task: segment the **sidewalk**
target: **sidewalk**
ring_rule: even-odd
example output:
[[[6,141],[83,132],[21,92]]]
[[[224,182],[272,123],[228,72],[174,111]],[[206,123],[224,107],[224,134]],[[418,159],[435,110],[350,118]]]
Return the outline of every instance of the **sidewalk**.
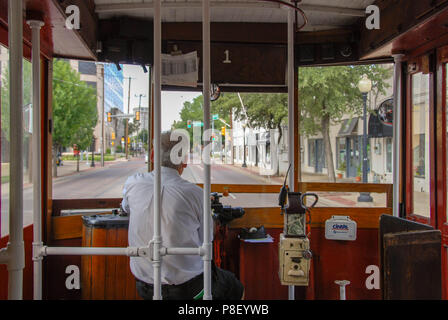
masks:
[[[103,168],[100,161],[95,161],[94,163],[95,167],[91,167],[91,161],[87,162],[85,159],[79,162],[79,172],[76,171],[77,161],[69,160],[64,160],[62,166],[57,166],[57,177],[53,177],[53,179],[69,176],[80,173],[94,170],[103,169],[113,164],[129,161],[125,158],[119,158],[112,161],[105,161]]]
[[[358,202],[359,192],[316,192],[319,196],[319,201],[317,205],[319,207],[386,207],[386,194],[371,193],[374,202]],[[226,165],[233,169],[246,175],[250,175],[252,178],[257,177],[259,178],[261,183],[278,185],[283,184],[285,176],[272,176],[270,177],[260,176],[258,167],[253,166],[249,166],[245,168],[241,167],[241,164],[236,164],[232,165]],[[325,174],[302,173],[302,182],[328,182],[328,176]],[[342,178],[340,179],[336,179],[336,183],[357,183],[354,178]]]
[[[284,175],[274,176],[264,176],[260,175],[260,168],[255,166],[248,166],[244,168],[238,163],[233,164],[235,165],[225,164],[224,165],[231,166],[236,169],[242,172],[247,173],[251,175],[257,175],[267,183],[270,184],[283,184],[285,177]],[[328,182],[328,178],[327,174],[302,173],[302,182]],[[342,179],[337,178],[335,183],[356,183],[355,178],[340,178]]]

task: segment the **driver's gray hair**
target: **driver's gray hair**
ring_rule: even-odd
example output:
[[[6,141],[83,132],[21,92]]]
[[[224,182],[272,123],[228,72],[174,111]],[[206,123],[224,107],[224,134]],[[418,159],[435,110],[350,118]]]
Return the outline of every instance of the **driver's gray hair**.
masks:
[[[182,164],[183,163],[175,164],[173,163],[171,159],[171,152],[174,146],[180,142],[181,138],[180,136],[177,141],[171,141],[171,131],[165,131],[161,133],[161,166],[172,168],[177,170]],[[180,156],[181,155],[181,151],[180,150],[179,155]]]

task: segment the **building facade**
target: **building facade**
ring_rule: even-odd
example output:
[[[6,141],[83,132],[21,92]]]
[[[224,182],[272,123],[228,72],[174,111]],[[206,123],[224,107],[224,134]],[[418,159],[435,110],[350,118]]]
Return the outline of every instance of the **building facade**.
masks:
[[[120,144],[120,137],[124,135],[124,131],[123,126],[107,122],[107,113],[113,110],[115,114],[122,114],[124,109],[123,98],[123,72],[117,69],[117,67],[113,64],[76,60],[69,60],[71,67],[76,71],[80,73],[80,79],[97,90],[97,107],[98,119],[97,124],[94,130],[95,144],[94,151],[101,154],[104,139],[104,153],[111,149],[112,153],[118,144]],[[122,131],[114,131],[118,129]]]

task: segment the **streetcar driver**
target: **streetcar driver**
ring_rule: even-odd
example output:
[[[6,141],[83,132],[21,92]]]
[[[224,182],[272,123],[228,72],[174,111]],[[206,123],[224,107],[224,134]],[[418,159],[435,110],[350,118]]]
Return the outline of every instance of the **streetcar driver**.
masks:
[[[164,247],[186,247],[190,248],[203,246],[203,189],[180,177],[187,166],[186,159],[177,165],[173,163],[170,155],[173,148],[184,137],[179,137],[177,141],[171,141],[171,132],[162,132],[161,138],[161,235]],[[154,171],[147,173],[137,173],[128,178],[123,189],[122,209],[130,215],[128,236],[129,246],[136,247],[144,247],[153,239],[154,217]],[[200,255],[165,255],[162,260],[161,272],[162,294],[163,299],[183,300],[200,299],[203,294],[203,261]],[[237,300],[243,298],[244,288],[241,283],[231,272],[217,268],[212,262],[212,298],[217,300],[226,299]],[[144,299],[153,299],[153,266],[149,259],[142,257],[130,257],[130,269],[136,279],[137,292]],[[155,156],[151,151],[151,162]]]

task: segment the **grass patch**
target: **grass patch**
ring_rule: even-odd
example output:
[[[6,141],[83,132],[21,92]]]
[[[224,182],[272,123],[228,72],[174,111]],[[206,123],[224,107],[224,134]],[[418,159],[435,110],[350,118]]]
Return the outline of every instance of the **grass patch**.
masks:
[[[77,159],[78,158],[72,155],[64,155],[63,157],[62,155],[62,160],[69,161],[76,161]],[[113,161],[119,158],[121,157],[116,157],[112,155],[104,155],[104,161]],[[101,155],[95,155],[94,157],[94,161],[101,161]],[[91,160],[91,155],[89,155],[88,159]],[[85,156],[82,161],[86,161],[86,160]]]

